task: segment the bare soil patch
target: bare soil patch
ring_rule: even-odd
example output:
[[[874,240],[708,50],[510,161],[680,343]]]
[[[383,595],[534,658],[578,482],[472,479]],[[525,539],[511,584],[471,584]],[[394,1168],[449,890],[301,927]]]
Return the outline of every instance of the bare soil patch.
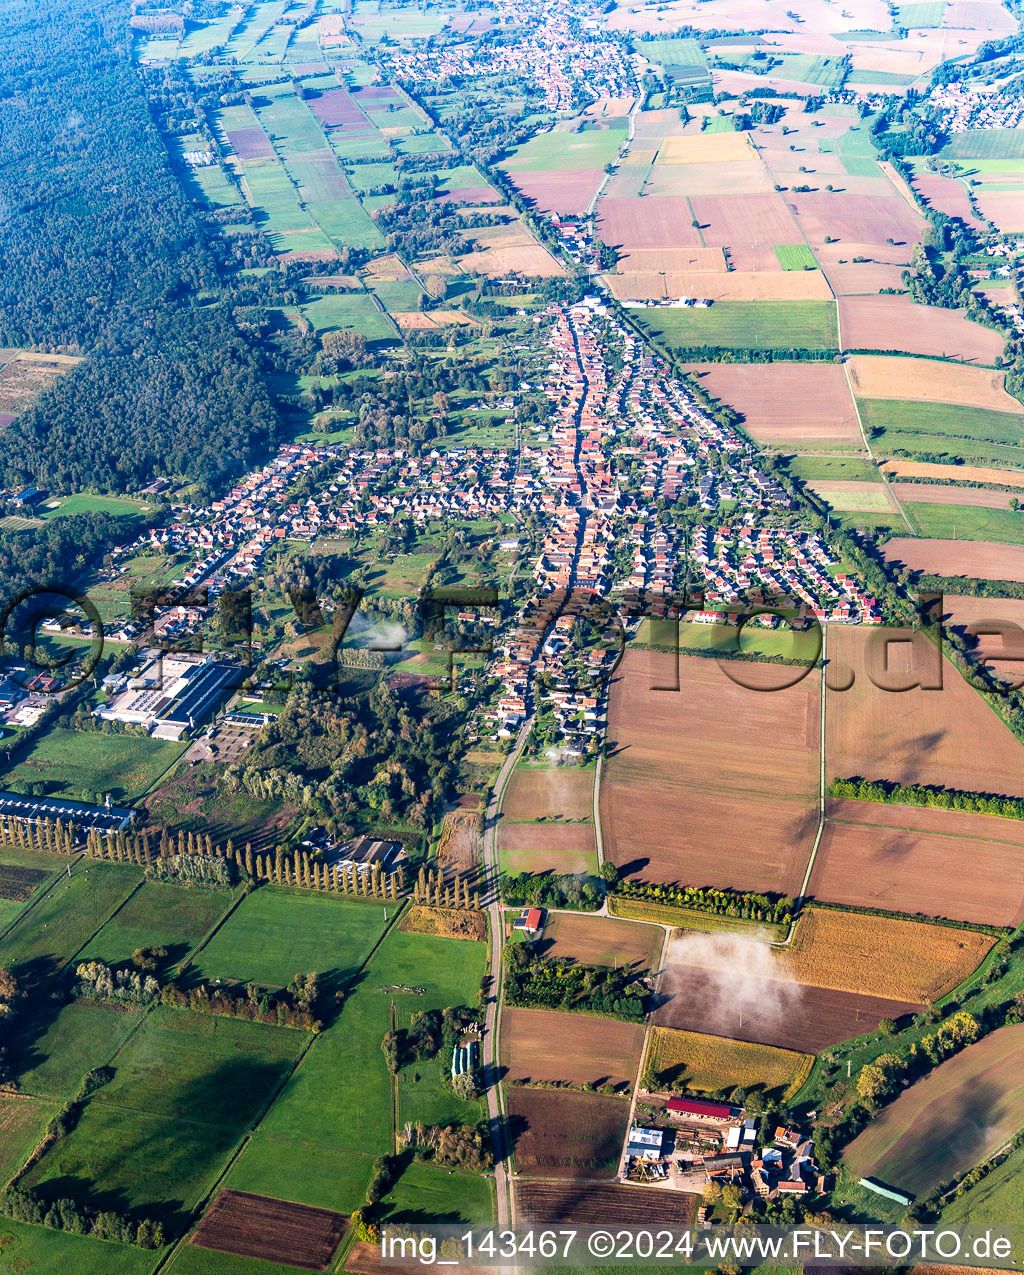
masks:
[[[199,1247],[320,1271],[328,1268],[344,1232],[345,1218],[335,1212],[243,1192],[223,1190],[218,1195],[188,1242]]]
[[[577,913],[561,912],[550,915],[538,948],[547,957],[562,959],[569,958],[583,964],[634,967],[638,969],[655,969],[660,956],[663,943],[663,931],[660,927],[604,916],[595,916]]]
[[[888,561],[899,563],[914,571],[944,576],[1024,582],[1024,548],[995,542],[952,540],[922,538],[897,538],[887,541],[882,551]]]
[[[581,1225],[653,1225],[690,1226],[701,1198],[684,1193],[623,1184],[607,1185],[537,1182],[516,1184],[516,1197],[519,1210],[525,1221],[542,1224],[565,1222]]]
[[[628,1123],[629,1103],[625,1097],[509,1085],[504,1093],[514,1144],[517,1173],[545,1178],[610,1178],[615,1175]]]
[[[1021,412],[1021,404],[1004,390],[1004,373],[983,368],[923,359],[888,356],[854,355],[847,362],[854,391],[858,398],[904,399],[915,401],[948,402],[1006,412]]]
[[[506,1071],[505,1080],[510,1083],[527,1081],[589,1085],[612,1085],[624,1090],[630,1088],[634,1082],[644,1035],[643,1025],[579,1013],[534,1009],[506,1007],[502,1010],[500,1060]]]
[[[595,775],[594,769],[568,766],[541,767],[520,765],[515,770],[505,791],[502,803],[502,814],[506,821],[530,821],[554,819],[577,820],[588,820],[592,818]]]
[[[964,311],[919,305],[908,297],[892,296],[858,296],[841,298],[839,305],[844,347],[848,349],[886,349],[993,365],[1003,352],[1004,340],[998,333],[966,318]]]

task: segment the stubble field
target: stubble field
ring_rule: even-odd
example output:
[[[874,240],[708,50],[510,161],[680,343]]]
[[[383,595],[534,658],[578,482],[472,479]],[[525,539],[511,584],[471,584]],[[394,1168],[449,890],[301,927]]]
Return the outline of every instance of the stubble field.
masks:
[[[564,1090],[511,1086],[506,1089],[505,1100],[515,1147],[516,1169],[518,1173],[545,1178],[611,1178],[616,1171],[629,1117],[629,1103],[626,1098]]]
[[[643,1025],[578,1013],[507,1007],[502,1010],[501,1037],[501,1063],[506,1069],[507,1083],[530,1081],[550,1083],[613,1085],[620,1089],[630,1088],[634,1081],[644,1034]]]

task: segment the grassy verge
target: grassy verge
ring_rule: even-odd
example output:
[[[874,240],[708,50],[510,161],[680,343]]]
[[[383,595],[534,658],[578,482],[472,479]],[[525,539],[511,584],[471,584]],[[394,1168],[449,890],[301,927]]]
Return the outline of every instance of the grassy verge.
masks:
[[[784,928],[773,924],[717,915],[709,912],[611,895],[608,900],[609,914],[618,917],[714,933],[739,933],[772,941],[780,941],[785,935]]]

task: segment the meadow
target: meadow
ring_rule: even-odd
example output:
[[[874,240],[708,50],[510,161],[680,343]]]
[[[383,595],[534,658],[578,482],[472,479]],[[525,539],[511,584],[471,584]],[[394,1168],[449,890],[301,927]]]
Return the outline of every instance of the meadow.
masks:
[[[316,297],[303,303],[301,312],[313,325],[317,332],[345,330],[358,332],[370,341],[391,340],[395,338],[395,330],[388,318],[370,295],[366,293],[345,293]]]
[[[34,745],[29,753],[5,774],[4,785],[22,791],[27,784],[44,783],[49,793],[99,802],[108,794],[115,804],[131,803],[143,795],[178,759],[188,746],[188,742],[168,741],[133,735],[109,735],[99,732],[74,730],[56,726],[46,732]]]
[[[10,1038],[8,1046],[12,1070],[22,1090],[62,1101],[69,1099],[77,1090],[87,1072],[105,1063],[143,1019],[140,1012],[115,1009],[80,1001],[55,1008],[47,1006],[17,1025]]]
[[[137,949],[144,947],[163,947],[167,949],[166,966],[180,962],[225,913],[236,896],[229,890],[196,890],[156,881],[146,881],[88,943],[81,954],[81,959],[98,960],[110,965],[129,960]]]
[[[831,301],[779,301],[737,302],[726,301],[717,303],[709,309],[672,309],[665,307],[651,308],[635,312],[638,321],[656,337],[678,350],[708,347],[743,350],[756,348],[778,350],[790,349],[835,350],[838,343],[835,306]]]
[[[865,428],[883,450],[904,449],[967,455],[975,454],[977,444],[997,443],[1019,448],[1024,442],[1024,415],[950,403],[930,403],[902,400],[861,399],[859,405]]]
[[[194,958],[193,969],[206,980],[218,978],[256,983],[262,987],[286,986],[297,972],[320,972],[328,995],[341,991],[360,967],[386,927],[386,913],[393,915],[399,906],[267,885],[247,895]]]
[[[61,876],[47,894],[16,922],[0,941],[0,962],[11,965],[46,959],[61,963],[73,957],[129,895],[142,879],[142,871],[135,867],[90,861],[79,861],[72,869],[72,876]]]
[[[904,503],[904,507],[923,537],[1002,542],[1009,544],[1024,544],[1024,514],[1005,509],[983,508],[966,503],[961,505],[920,502]],[[964,498],[969,501],[969,490]]]
[[[134,1246],[122,1245],[13,1221],[5,1217],[0,1225],[0,1270],[5,1272],[56,1271],[73,1271],[75,1275],[149,1275],[154,1265],[154,1254]]]

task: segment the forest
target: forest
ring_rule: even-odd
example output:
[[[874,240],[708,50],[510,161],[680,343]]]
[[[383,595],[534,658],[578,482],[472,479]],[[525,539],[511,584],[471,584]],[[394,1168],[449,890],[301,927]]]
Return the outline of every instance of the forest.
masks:
[[[277,438],[277,416],[262,376],[260,356],[234,324],[222,276],[219,247],[180,188],[129,57],[128,0],[22,0],[7,6],[4,58],[0,64],[0,128],[6,215],[0,222],[0,344],[87,355],[83,362],[8,427],[2,473],[6,483],[30,481],[62,492],[84,486],[129,491],[158,475],[185,476],[209,491],[259,458]]]

